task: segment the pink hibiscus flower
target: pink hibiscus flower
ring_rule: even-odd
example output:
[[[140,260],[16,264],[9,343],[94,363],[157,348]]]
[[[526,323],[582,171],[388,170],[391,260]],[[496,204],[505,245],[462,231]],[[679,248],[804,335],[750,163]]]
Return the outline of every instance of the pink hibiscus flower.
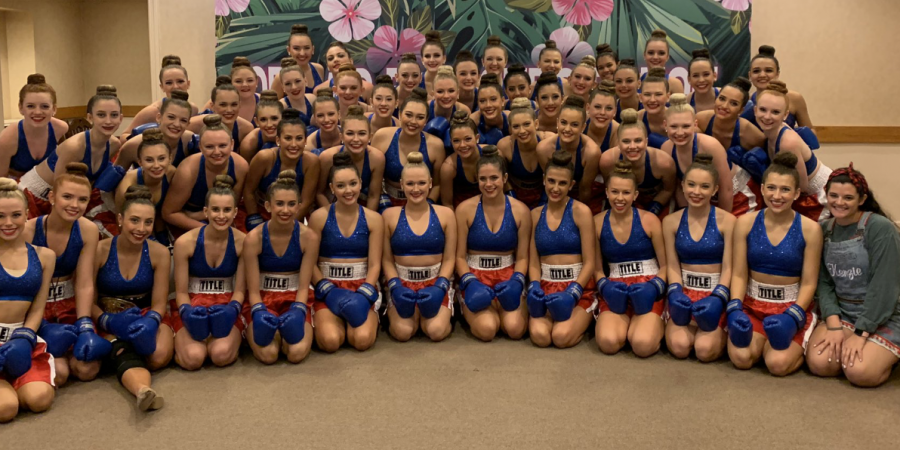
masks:
[[[549,39],[556,42],[557,49],[559,49],[563,57],[563,68],[569,68],[576,66],[584,56],[593,55],[593,49],[589,44],[580,41],[578,32],[573,27],[565,27],[555,30],[550,34]],[[537,65],[541,50],[546,47],[543,43],[533,48],[532,55],[533,62]]]
[[[752,3],[752,0],[716,0],[721,2],[723,8],[727,10],[734,11],[746,11]]]
[[[566,22],[577,25],[589,25],[592,20],[597,21],[604,21],[610,17],[614,7],[614,0],[552,0],[552,6],[557,15],[563,16]]]
[[[246,10],[249,4],[250,0],[216,0],[215,5],[215,15],[220,16],[225,16],[230,14],[230,12],[242,12]]]
[[[323,0],[320,4],[320,13],[323,19],[331,23],[328,28],[331,35],[340,42],[348,42],[362,39],[372,32],[374,25],[372,21],[378,19],[381,15],[382,11],[378,0]]]
[[[409,28],[403,30],[399,35],[393,27],[385,25],[380,27],[375,31],[373,41],[375,47],[370,47],[367,51],[366,57],[367,67],[371,73],[376,74],[381,72],[388,67],[396,67],[401,56],[405,53],[413,53],[418,54],[425,41],[425,37],[419,31]]]

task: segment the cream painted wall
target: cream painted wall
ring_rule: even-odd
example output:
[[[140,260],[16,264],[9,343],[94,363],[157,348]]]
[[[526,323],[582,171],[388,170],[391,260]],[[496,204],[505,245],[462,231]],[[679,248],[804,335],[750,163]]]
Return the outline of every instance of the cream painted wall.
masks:
[[[155,34],[157,38],[155,42],[151,41],[150,46],[152,81],[154,86],[158,85],[158,73],[162,57],[169,54],[181,56],[183,66],[187,69],[191,83],[189,91],[191,101],[200,107],[207,102],[216,77],[215,68],[215,0],[148,0],[149,8],[151,35]],[[160,99],[164,93],[156,86],[152,93],[152,99]]]
[[[900,72],[900,60],[888,49],[897,43],[897,21],[900,17],[900,0],[863,0],[852,2],[841,0],[758,0],[753,3],[752,32],[752,55],[763,44],[774,45],[781,67],[781,78],[790,88],[804,94],[814,124],[840,126],[900,126],[900,114],[896,106],[900,101],[900,90],[892,88],[886,89],[884,83]]]
[[[6,103],[10,97],[9,93],[8,72],[8,59],[6,34],[0,31],[0,123],[1,125],[6,117],[4,111],[8,109]],[[3,10],[0,10],[0,30],[6,30],[6,16]],[[2,124],[0,127],[2,130]]]
[[[82,2],[81,13],[82,71],[84,83],[82,91],[80,104],[85,104],[88,99],[95,94],[97,86],[103,84],[116,85],[119,98],[124,105],[146,105],[152,102],[150,85],[145,81],[150,69],[147,0],[91,0]]]
[[[898,168],[900,168],[900,145],[860,144],[825,144],[815,153],[822,163],[833,169],[846,166],[852,161],[855,169],[861,171],[866,177],[869,185],[882,207],[892,215],[895,221],[900,221],[900,197],[896,196],[898,184]]]

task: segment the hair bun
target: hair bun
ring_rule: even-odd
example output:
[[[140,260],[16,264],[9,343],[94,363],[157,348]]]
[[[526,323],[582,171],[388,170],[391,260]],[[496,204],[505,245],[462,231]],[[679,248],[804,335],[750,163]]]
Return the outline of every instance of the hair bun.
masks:
[[[613,50],[611,46],[607,43],[596,45],[595,50],[598,57],[603,54],[606,53],[611,53]]]
[[[502,45],[502,41],[500,37],[495,35],[494,35],[487,37],[487,45],[490,46],[498,46]]]
[[[455,77],[455,74],[452,66],[446,65],[440,65],[436,73],[436,75]]]
[[[650,77],[665,78],[666,74],[666,72],[664,68],[657,67],[655,68],[650,68],[647,73],[647,77],[649,78]]]
[[[778,152],[773,159],[772,163],[791,169],[795,169],[798,162],[798,157],[794,153],[788,152]]]
[[[282,119],[283,121],[289,119],[298,119],[302,116],[299,110],[292,108],[286,108],[282,113]]]
[[[218,174],[214,180],[213,187],[219,188],[223,188],[232,189],[235,184],[235,180],[228,175],[224,174]]]
[[[548,49],[557,49],[557,44],[555,40],[548,40],[546,41],[545,42],[545,48]]]
[[[291,34],[308,34],[308,29],[307,25],[303,24],[295,24],[291,26]]]
[[[527,74],[527,71],[525,67],[520,63],[514,63],[507,68],[507,74],[512,73],[520,73]]]
[[[356,67],[351,63],[340,64],[338,71],[339,73],[342,72],[350,71],[355,72],[357,71]]]
[[[456,61],[463,61],[474,60],[474,55],[471,51],[467,50],[461,50],[457,53],[456,57]]]
[[[623,59],[619,61],[619,66],[632,66],[632,67],[636,66],[636,60],[634,59],[629,58],[627,59]]]
[[[489,73],[484,75],[483,75],[481,79],[481,84],[488,84],[499,85],[500,83],[499,75],[495,73]]]
[[[374,80],[376,85],[384,84],[388,84],[393,85],[393,81],[390,75],[382,74],[383,75],[378,75]]]
[[[276,183],[285,184],[296,184],[296,179],[297,175],[295,171],[289,169],[280,171],[276,180]]]
[[[424,36],[425,36],[426,42],[431,41],[440,41],[441,39],[441,35],[439,31],[435,30],[431,30],[427,32],[426,32]]]
[[[350,116],[359,116],[364,115],[365,111],[365,110],[362,106],[358,105],[353,105],[347,108],[347,115]]]
[[[278,102],[279,98],[277,94],[274,90],[264,90],[260,93],[259,98],[260,102],[265,101],[274,102]]]
[[[490,145],[486,145],[482,146],[481,151],[481,156],[484,157],[493,157],[499,154],[499,150],[497,146],[488,144]]]
[[[203,122],[205,127],[209,128],[216,127],[222,124],[222,117],[217,114],[209,114],[204,116],[203,117]]]
[[[592,68],[596,66],[596,59],[594,56],[590,55],[586,55],[581,59],[579,64],[586,64],[591,66]]]
[[[451,119],[451,124],[465,124],[469,119],[469,115],[466,111],[460,110],[453,113]]]
[[[418,58],[416,54],[411,52],[406,52],[408,53],[403,53],[401,56],[401,62],[411,62],[409,61],[414,60],[418,61]]]
[[[708,153],[702,152],[697,154],[694,158],[694,164],[698,164],[707,166],[711,166],[714,160],[713,156]]]
[[[316,98],[321,97],[333,97],[334,93],[332,89],[327,87],[323,87],[315,91]]]
[[[334,155],[332,162],[332,167],[336,168],[341,167],[348,167],[353,165],[352,157],[350,153],[346,151],[342,151]]]
[[[164,68],[173,65],[181,66],[182,62],[180,57],[176,55],[167,55],[162,58],[161,66]]]
[[[415,87],[411,92],[409,97],[417,98],[423,101],[427,101],[427,92],[423,89],[419,87]]]
[[[619,175],[626,175],[633,174],[633,166],[631,162],[624,159],[622,159],[617,161],[613,169],[613,173]]]
[[[12,179],[5,177],[0,177],[0,192],[7,192],[18,191],[18,185],[16,181]]]
[[[280,61],[280,67],[283,68],[290,67],[298,64],[296,62],[292,57],[283,57]]]
[[[416,151],[409,153],[407,156],[407,163],[410,164],[422,164],[424,161],[424,155],[417,151]]]
[[[99,85],[96,89],[96,95],[102,95],[106,96],[117,97],[117,90],[115,86],[111,85]]]
[[[611,94],[615,94],[615,82],[611,80],[605,79],[599,83],[598,88],[599,89],[603,91]]]
[[[224,85],[232,84],[232,81],[230,76],[226,75],[221,75],[216,77],[215,82],[215,86],[218,87]]]
[[[28,75],[26,84],[46,84],[46,81],[45,76],[39,73],[35,73],[35,74]]]
[[[673,106],[687,105],[688,103],[686,94],[680,93],[675,93],[670,96],[669,100],[670,106],[675,107]]]
[[[710,53],[709,49],[705,48],[701,48],[703,49],[697,49],[692,51],[692,55],[693,59],[702,58],[710,59]]]
[[[733,84],[741,89],[746,92],[749,92],[752,87],[752,83],[746,77],[740,76],[735,79],[732,84]]]
[[[774,91],[784,95],[787,95],[789,91],[788,90],[786,85],[783,81],[779,80],[773,80],[768,82],[768,84],[765,89],[769,91]]]
[[[243,67],[241,66],[251,67],[251,65],[250,60],[246,57],[240,56],[236,56],[238,57],[234,57],[232,64],[232,68],[237,67]]]
[[[189,97],[189,95],[186,91],[178,89],[174,89],[170,94],[171,99],[176,100],[188,101]]]
[[[632,108],[628,108],[621,111],[620,117],[621,119],[621,124],[633,124],[638,122],[638,111]]]
[[[566,167],[572,164],[573,158],[572,153],[566,150],[560,150],[553,153],[550,162],[552,166]]]
[[[142,141],[145,145],[148,144],[154,144],[162,142],[164,138],[164,133],[157,127],[153,127],[155,128],[150,128],[142,132]]]
[[[514,99],[513,99],[510,106],[511,110],[522,109],[532,109],[531,101],[527,98],[523,97],[519,97]]]
[[[566,99],[563,106],[567,106],[579,108],[583,110],[585,105],[585,102],[583,98],[578,96],[570,95]]]
[[[139,185],[135,184],[128,187],[125,193],[124,197],[126,202],[137,200],[152,200],[152,193],[148,187],[144,185]]]
[[[770,56],[774,57],[775,55],[775,51],[776,51],[774,47],[769,45],[761,45],[758,49],[758,53],[761,55]]]
[[[89,169],[87,165],[81,162],[71,162],[66,164],[65,168],[66,172],[65,173],[69,175],[84,177],[86,178],[88,173]],[[157,129],[151,129],[154,130],[159,130]],[[145,131],[150,131],[149,129]],[[160,130],[160,135],[162,134]]]
[[[655,29],[657,30],[652,31],[650,37],[653,38],[666,39],[667,37],[667,33],[663,30],[659,29]]]
[[[558,78],[556,74],[552,72],[542,72],[538,78],[536,83],[542,84],[546,84],[551,83],[555,84],[557,82]]]

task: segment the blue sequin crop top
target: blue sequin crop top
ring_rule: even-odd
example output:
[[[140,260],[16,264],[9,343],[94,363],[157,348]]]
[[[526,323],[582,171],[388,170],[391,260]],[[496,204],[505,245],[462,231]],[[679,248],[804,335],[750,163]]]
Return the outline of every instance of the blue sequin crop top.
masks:
[[[604,260],[609,263],[618,263],[656,259],[656,255],[651,239],[646,233],[643,228],[638,209],[633,207],[632,212],[633,216],[631,230],[628,239],[623,245],[616,239],[612,230],[609,217],[611,212],[607,213],[604,218],[599,241],[601,253]]]
[[[303,254],[301,249],[299,235],[300,229],[299,222],[295,222],[289,243],[283,255],[278,257],[271,244],[268,223],[263,224],[262,237],[262,249],[258,257],[259,268],[261,272],[272,273],[291,273],[299,271]]]
[[[716,218],[716,209],[711,207],[707,223],[702,236],[698,242],[692,238],[687,220],[688,212],[684,210],[680,223],[675,235],[675,250],[681,263],[698,265],[717,264],[722,264],[725,245],[724,239],[718,228]]]
[[[238,266],[238,257],[236,252],[233,231],[229,228],[228,242],[223,260],[217,267],[211,267],[208,262],[205,250],[205,233],[207,226],[203,226],[198,235],[195,246],[194,252],[189,261],[189,273],[191,277],[206,278],[228,278],[234,276]]]
[[[518,230],[515,223],[515,219],[512,211],[510,202],[507,196],[505,202],[504,215],[499,230],[495,233],[491,231],[487,225],[482,203],[478,203],[474,218],[467,235],[467,248],[470,253],[479,252],[510,252],[516,250],[518,243]]]
[[[66,247],[62,255],[57,256],[53,277],[65,277],[74,273],[76,269],[83,245],[79,222],[76,220],[73,224]],[[36,219],[34,236],[32,242],[33,245],[49,248],[45,231],[45,224],[48,216],[41,216]]]
[[[438,216],[433,207],[429,204],[429,222],[426,231],[420,235],[415,234],[411,229],[407,220],[405,207],[401,210],[396,228],[390,239],[391,249],[395,256],[415,256],[443,254],[445,245],[445,236]]]
[[[154,281],[154,273],[151,261],[148,242],[143,241],[138,270],[133,278],[126,280],[122,275],[120,270],[117,246],[118,235],[112,239],[107,260],[98,272],[96,283],[98,295],[122,298],[144,297],[134,304],[140,308],[149,307]]]
[[[541,212],[539,220],[536,226],[534,238],[537,251],[540,256],[548,256],[560,254],[581,254],[582,252],[580,231],[575,223],[573,215],[573,199],[568,199],[562,218],[556,230],[550,230],[547,222],[546,215],[548,206],[544,206]]]
[[[37,252],[31,244],[26,243],[28,262],[27,268],[22,275],[17,277],[9,275],[0,263],[0,301],[27,301],[31,302],[40,290],[43,279],[43,268]]]
[[[789,277],[799,277],[802,272],[805,248],[806,244],[802,231],[801,218],[799,213],[794,212],[794,219],[789,230],[783,239],[777,246],[773,246],[768,236],[765,224],[765,209],[757,214],[752,228],[747,237],[747,257],[750,270],[764,274]]]
[[[358,218],[354,229],[349,237],[345,237],[340,230],[335,213],[335,207],[333,203],[329,208],[327,219],[322,231],[320,250],[320,256],[328,258],[346,259],[367,258],[369,251],[369,231],[364,208],[359,206]]]

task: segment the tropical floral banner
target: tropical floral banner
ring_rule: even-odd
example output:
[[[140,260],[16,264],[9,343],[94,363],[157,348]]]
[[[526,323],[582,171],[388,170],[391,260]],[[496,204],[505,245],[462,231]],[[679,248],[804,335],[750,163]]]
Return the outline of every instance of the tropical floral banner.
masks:
[[[401,54],[408,52],[418,53],[428,31],[439,30],[448,51],[448,62],[463,48],[481,56],[488,36],[499,35],[509,50],[511,63],[518,62],[530,67],[536,67],[537,56],[545,40],[554,39],[564,55],[564,75],[598,44],[609,43],[622,58],[634,58],[643,66],[643,46],[653,30],[662,29],[669,35],[671,75],[685,80],[692,50],[709,47],[719,75],[717,84],[721,86],[749,70],[751,0],[216,0],[217,72],[228,74],[234,56],[248,56],[261,79],[260,88],[266,89],[279,69],[280,58],[287,55],[285,47],[292,23],[306,23],[316,48],[316,59],[320,62],[328,45],[335,40],[344,42],[363,77],[370,80],[380,73],[394,74]]]

